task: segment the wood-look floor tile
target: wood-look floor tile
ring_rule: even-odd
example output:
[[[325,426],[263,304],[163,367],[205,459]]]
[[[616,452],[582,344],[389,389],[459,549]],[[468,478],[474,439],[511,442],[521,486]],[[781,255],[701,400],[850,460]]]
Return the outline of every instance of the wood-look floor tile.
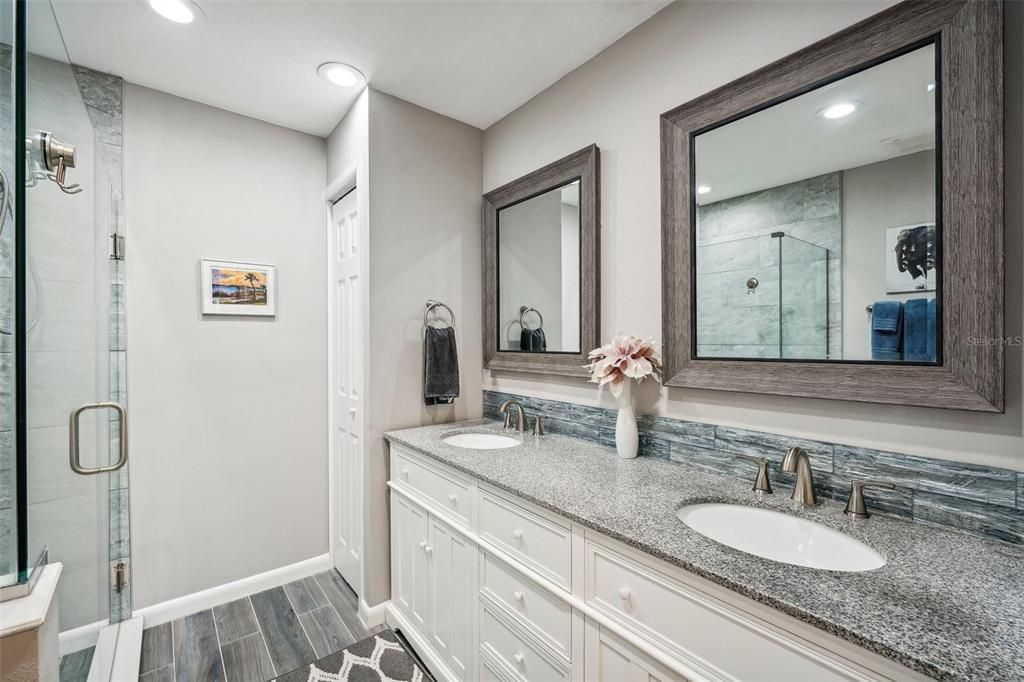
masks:
[[[174,682],[174,665],[167,665],[140,675],[139,682]]]
[[[247,597],[214,607],[213,611],[219,638],[222,647],[227,644],[242,638],[259,632],[259,626],[256,620],[254,611],[248,597]]]
[[[304,628],[306,633],[310,640],[318,657],[323,657],[340,650],[354,643],[356,639],[348,629],[332,605],[329,604],[304,614],[299,615],[299,619]]]
[[[293,610],[283,589],[279,587],[255,594],[250,597],[261,629],[269,649],[270,655],[276,670],[283,672],[291,671],[316,659],[316,655],[299,622],[298,617]]]
[[[174,647],[175,682],[222,682],[225,678],[219,644],[212,610],[205,610],[172,622],[172,628]]]
[[[140,666],[140,673],[142,674],[173,664],[173,659],[171,622],[160,624],[143,630]]]
[[[335,608],[350,632],[358,641],[368,636],[368,632],[358,615],[358,599],[352,590],[336,570],[332,569],[325,572],[317,574],[315,578],[328,599]]]
[[[222,647],[224,665],[228,682],[261,682],[273,679],[276,675],[262,633],[258,633],[243,637],[227,644]]]
[[[59,670],[60,682],[85,682],[87,679],[93,656],[96,647],[89,647],[89,648],[68,654],[61,658],[59,664]]]
[[[302,614],[327,605],[329,603],[314,577],[308,577],[284,585],[284,590],[293,608],[297,614]]]

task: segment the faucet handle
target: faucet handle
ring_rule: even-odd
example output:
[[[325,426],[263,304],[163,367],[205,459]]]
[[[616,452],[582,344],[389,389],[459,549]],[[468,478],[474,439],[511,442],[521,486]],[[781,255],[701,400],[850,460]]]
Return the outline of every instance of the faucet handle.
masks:
[[[533,436],[541,436],[545,434],[544,428],[542,423],[542,419],[541,415],[536,415],[533,430]]]
[[[892,489],[896,487],[893,483],[883,481],[863,480],[852,480],[851,491],[844,512],[849,517],[854,518],[867,519],[870,515],[867,510],[863,495],[863,489],[868,487]]]
[[[735,456],[738,459],[749,461],[758,465],[758,473],[752,490],[756,492],[762,492],[768,494],[773,494],[770,482],[768,468],[769,460],[765,458],[761,458],[740,454]]]

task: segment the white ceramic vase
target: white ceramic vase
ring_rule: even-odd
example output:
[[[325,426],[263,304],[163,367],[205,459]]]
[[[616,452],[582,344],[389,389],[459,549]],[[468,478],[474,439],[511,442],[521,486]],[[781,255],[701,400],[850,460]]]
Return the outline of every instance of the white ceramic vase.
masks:
[[[630,459],[637,457],[638,445],[638,432],[632,394],[634,382],[632,379],[627,379],[618,398],[618,409],[615,438],[617,453],[621,458]]]

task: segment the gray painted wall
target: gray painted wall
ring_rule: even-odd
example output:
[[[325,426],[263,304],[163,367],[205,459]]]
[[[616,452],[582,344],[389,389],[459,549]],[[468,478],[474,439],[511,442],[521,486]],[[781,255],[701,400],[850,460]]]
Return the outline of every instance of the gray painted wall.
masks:
[[[618,331],[661,338],[659,243],[660,235],[659,114],[848,26],[892,4],[888,2],[745,2],[722,3],[676,2],[489,129],[484,134],[484,190],[488,191],[585,145],[596,142],[602,150],[602,318],[604,338]],[[791,434],[827,441],[840,439],[852,445],[1024,470],[1024,411],[1021,400],[1022,367],[1020,346],[1007,348],[1006,414],[996,415],[682,389],[660,390],[653,382],[644,382],[637,394],[642,412],[774,433]],[[1021,193],[1008,190],[1006,210],[1006,335],[1021,336],[1024,282]],[[1022,41],[1006,41],[1006,187],[1021,187],[1022,129]],[[489,372],[483,384],[490,389],[595,405],[613,403],[582,380]],[[1007,3],[1008,37],[1024,33],[1024,5]]]
[[[369,384],[366,388],[368,423],[366,441],[364,520],[364,594],[360,595],[371,607],[390,598],[388,479],[388,451],[382,434],[387,430],[474,418],[482,416],[481,375],[482,362],[480,236],[481,186],[481,131],[370,88],[365,92],[369,166],[368,208],[362,207],[364,219],[369,219],[370,307]],[[462,392],[453,405],[425,407],[422,396],[422,316],[427,298],[443,301],[456,313]],[[329,182],[363,152],[362,113],[359,102],[327,140]]]
[[[131,476],[135,609],[323,554],[328,548],[326,377],[325,246],[320,200],[326,181],[324,140],[130,84],[125,93],[126,208],[129,231],[127,266]],[[244,260],[276,264],[279,284],[277,318],[202,318],[197,277],[201,257]]]

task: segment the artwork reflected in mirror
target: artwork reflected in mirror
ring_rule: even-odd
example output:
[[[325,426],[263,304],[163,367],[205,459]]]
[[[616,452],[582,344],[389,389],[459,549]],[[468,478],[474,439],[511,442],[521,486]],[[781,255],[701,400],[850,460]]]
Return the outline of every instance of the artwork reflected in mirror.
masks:
[[[580,293],[580,179],[568,183],[497,210],[498,328],[498,350],[536,353],[581,353]]]
[[[692,147],[695,242],[695,356],[701,358],[812,360],[939,363],[938,317],[941,309],[941,232],[936,205],[939,90],[935,44],[927,44],[791,98],[695,134]]]

